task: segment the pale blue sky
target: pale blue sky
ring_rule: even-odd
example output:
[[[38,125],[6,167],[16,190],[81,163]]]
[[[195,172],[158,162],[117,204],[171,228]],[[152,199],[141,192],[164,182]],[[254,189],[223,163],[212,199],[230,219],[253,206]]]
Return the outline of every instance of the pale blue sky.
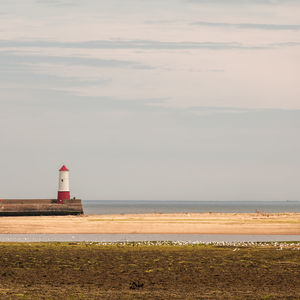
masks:
[[[0,143],[1,147],[0,166],[0,198],[56,197],[58,169],[63,162],[71,169],[71,195],[87,199],[207,200],[300,200],[299,172],[300,168],[300,2],[294,0],[93,0],[0,0]]]

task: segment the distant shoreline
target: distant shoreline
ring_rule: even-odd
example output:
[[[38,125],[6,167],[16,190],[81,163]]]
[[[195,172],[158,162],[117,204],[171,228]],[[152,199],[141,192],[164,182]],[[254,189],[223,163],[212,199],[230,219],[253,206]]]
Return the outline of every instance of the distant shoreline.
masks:
[[[265,235],[300,235],[300,213],[175,213],[171,214],[157,213],[150,213],[148,214],[124,214],[102,215],[64,216],[8,217],[0,217],[0,234],[7,234],[95,234],[99,233],[115,234],[203,234],[242,234]]]

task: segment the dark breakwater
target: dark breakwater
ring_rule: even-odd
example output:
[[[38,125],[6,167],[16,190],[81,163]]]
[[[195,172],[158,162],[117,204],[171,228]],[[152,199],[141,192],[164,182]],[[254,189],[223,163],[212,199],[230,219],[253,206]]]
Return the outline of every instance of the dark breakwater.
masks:
[[[57,204],[57,199],[0,199],[0,216],[31,216],[54,215],[79,215],[83,213],[82,203],[80,199],[76,199],[64,200],[63,204]]]

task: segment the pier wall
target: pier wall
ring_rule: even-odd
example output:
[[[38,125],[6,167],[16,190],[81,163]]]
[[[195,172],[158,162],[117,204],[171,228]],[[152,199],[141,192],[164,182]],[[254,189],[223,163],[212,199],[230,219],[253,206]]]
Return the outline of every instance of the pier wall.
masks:
[[[79,215],[83,213],[82,203],[80,199],[76,199],[64,200],[62,204],[57,204],[57,199],[0,199],[0,216],[29,216],[54,215]]]

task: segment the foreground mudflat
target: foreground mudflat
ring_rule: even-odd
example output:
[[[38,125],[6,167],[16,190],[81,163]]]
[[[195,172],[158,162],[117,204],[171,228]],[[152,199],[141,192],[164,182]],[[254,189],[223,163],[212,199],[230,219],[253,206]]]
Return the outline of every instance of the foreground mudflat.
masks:
[[[131,214],[109,215],[69,216],[51,216],[29,217],[0,217],[0,233],[32,234],[37,233],[61,234],[76,233],[80,234],[107,233],[119,233],[132,234],[137,233],[170,234],[175,233],[190,234],[194,233],[203,234],[263,234],[267,235],[271,234],[300,235],[300,213],[274,213],[270,214],[256,213],[185,213],[167,214],[153,213],[151,214]]]
[[[155,245],[151,246],[134,244],[124,245],[119,244],[111,245],[104,245],[85,243],[34,243],[30,244],[12,243],[1,243],[0,248],[0,299],[26,298],[45,299],[63,298],[70,299],[300,299],[300,245],[284,246],[279,245],[251,246],[236,246],[190,245],[183,246],[165,245]]]

